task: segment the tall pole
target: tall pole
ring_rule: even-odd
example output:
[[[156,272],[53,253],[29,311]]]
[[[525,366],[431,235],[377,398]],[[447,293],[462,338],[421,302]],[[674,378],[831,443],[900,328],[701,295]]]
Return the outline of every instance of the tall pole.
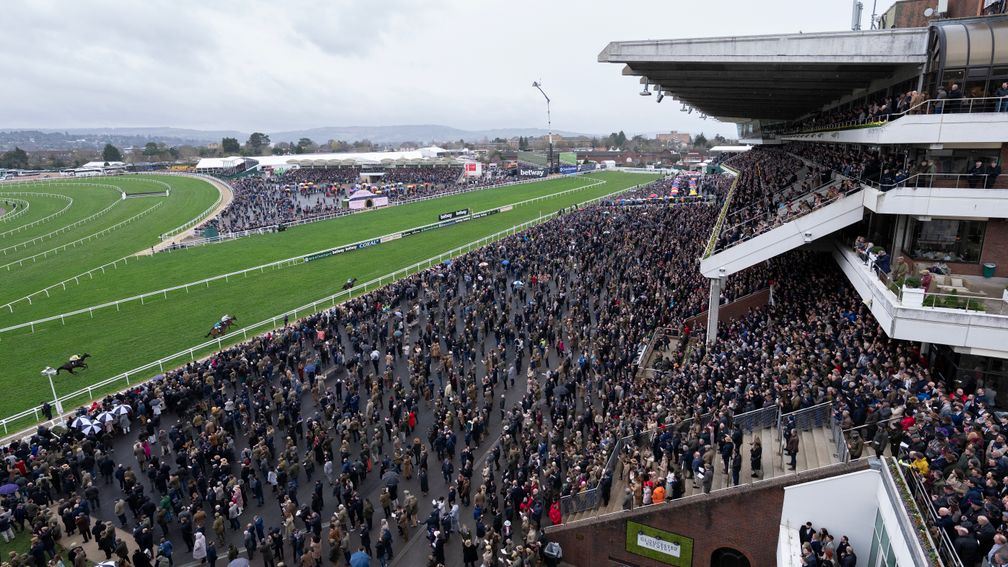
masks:
[[[540,91],[546,100],[547,106],[548,136],[548,141],[549,145],[548,152],[548,157],[549,173],[553,173],[553,145],[551,123],[550,98],[546,94],[541,87],[541,83],[534,81],[532,86]]]
[[[62,405],[59,399],[54,386],[53,378],[57,373],[57,371],[51,367],[46,367],[42,372],[48,379],[51,389],[54,401],[54,405],[57,413],[57,415],[63,415],[63,410]]]

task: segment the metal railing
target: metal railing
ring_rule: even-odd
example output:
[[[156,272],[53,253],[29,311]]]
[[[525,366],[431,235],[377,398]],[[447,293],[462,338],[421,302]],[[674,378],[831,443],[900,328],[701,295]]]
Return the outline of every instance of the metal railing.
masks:
[[[163,233],[160,236],[160,240],[165,240],[183,232],[195,226],[201,222],[218,207],[224,197],[222,193],[218,190],[218,196],[215,202],[211,206],[192,219],[181,225]],[[217,189],[217,182],[231,192],[232,196],[235,194],[234,189],[226,182],[217,178],[201,174],[177,173],[165,173],[168,175],[175,175],[185,177],[191,177],[200,178],[208,182]]]
[[[968,188],[986,188],[989,174],[953,173],[916,173],[903,179],[882,182],[881,180],[856,178],[857,182],[883,191],[887,191],[897,188],[953,188],[957,189]]]
[[[758,226],[750,233],[723,243],[719,242],[714,252],[719,252],[736,245],[745,242],[772,230],[803,217],[840,200],[863,189],[856,184],[845,191],[839,191],[844,179],[834,179],[818,186],[813,189],[790,200],[784,208],[785,213],[775,212],[768,212],[763,215],[755,215],[733,225],[722,229],[722,237],[732,232],[744,229],[758,223],[766,223],[765,226]],[[833,197],[828,196],[829,189],[834,186],[838,188],[837,194]],[[814,197],[821,194],[823,199],[817,206],[814,201]],[[800,207],[803,202],[808,205],[807,210]],[[792,206],[799,206],[798,211],[792,211]]]
[[[190,288],[204,285],[208,288],[210,283],[222,280],[228,282],[230,278],[246,275],[257,271],[261,273],[268,269],[279,269],[303,263],[306,256],[310,256],[330,250],[333,246],[236,271],[217,275],[128,297],[14,325],[0,328],[0,334],[30,327],[32,333],[36,332],[34,326],[58,320],[65,325],[65,318],[86,314],[93,318],[95,311],[113,307],[118,310],[122,304],[138,301],[142,304],[146,299],[160,296],[166,299],[169,292],[184,291],[188,293]],[[337,245],[347,247],[370,242],[376,239],[382,241],[393,240],[405,232],[417,231],[442,226],[442,221],[410,228],[352,243]],[[600,180],[595,182],[569,190],[524,200],[502,207],[516,207],[559,196],[575,191],[597,186],[607,182]],[[6,308],[13,314],[13,305],[26,300],[31,304],[31,297],[44,292],[48,298],[48,290],[62,286],[64,291],[69,279],[1,306],[0,309]],[[70,279],[79,284],[79,278],[92,275],[93,270]],[[472,214],[477,215],[502,208],[497,207]],[[111,265],[114,269],[119,260],[126,264],[126,258],[122,258]],[[469,218],[464,216],[455,222]],[[94,270],[101,269],[104,274],[105,269],[101,267]]]
[[[773,405],[732,416],[732,424],[748,432],[758,429],[762,429],[772,427],[777,424],[780,413],[780,406]]]
[[[24,262],[28,261],[37,262],[39,258],[46,259],[50,255],[55,255],[64,250],[103,236],[146,215],[163,204],[163,200],[135,215],[97,232],[65,244],[0,266],[0,269],[6,268],[9,272],[14,265],[23,266]]]
[[[786,443],[784,436],[785,429],[794,429],[801,432],[824,426],[833,421],[832,402],[822,402],[822,403],[785,414],[783,412],[778,418],[777,433],[780,455],[782,460]]]
[[[655,345],[659,339],[667,337],[679,338],[679,330],[672,327],[660,327],[655,329],[650,340],[642,346],[642,347],[634,364],[640,368],[648,362],[649,357],[653,353]]]
[[[437,265],[444,261],[467,253],[547,221],[559,215],[559,211],[554,211],[506,229],[467,243],[366,282],[360,284],[349,290],[343,290],[264,320],[244,327],[226,335],[197,345],[103,380],[59,397],[61,403],[70,407],[93,400],[95,392],[106,393],[112,385],[123,384],[128,387],[147,380],[155,373],[164,373],[166,368],[171,369],[173,364],[183,364],[196,360],[196,354],[224,348],[255,335],[255,330],[269,331],[277,328],[277,324],[289,316],[295,320],[300,315],[308,316],[347,300]],[[0,440],[0,445],[6,445],[12,440],[32,433],[31,427],[40,422],[41,410],[39,405],[0,419],[0,426],[7,437]],[[624,191],[632,190],[637,186],[631,186],[584,201],[583,205],[594,203]],[[49,423],[61,423],[64,416],[58,416]],[[15,427],[26,427],[11,435],[10,430]]]
[[[13,213],[7,213],[1,216],[0,217],[0,223],[6,223],[19,217],[27,213],[30,208],[30,202],[22,199],[12,198],[6,198],[5,201],[17,204],[17,210]]]
[[[975,97],[956,99],[928,99],[900,112],[832,122],[821,125],[815,125],[805,128],[799,127],[791,130],[773,131],[763,131],[769,136],[788,136],[819,133],[830,131],[877,127],[909,115],[975,113],[1008,112],[1008,98],[1002,97]]]
[[[915,515],[925,521],[927,527],[934,527],[938,519],[938,515],[932,505],[930,496],[916,471],[911,467],[902,463],[895,456],[892,460],[894,466],[888,470],[896,469],[898,475],[909,491],[910,502],[906,502],[904,497],[904,503],[908,508],[913,505],[913,509],[907,509],[908,515]],[[937,529],[938,541],[933,540],[931,530],[926,528],[916,530],[916,537],[923,547],[927,547],[937,554],[942,563],[946,567],[964,567],[948,535],[944,529]]]
[[[883,272],[875,268],[873,255],[869,255],[867,259],[862,259],[877,275],[879,280],[889,292],[893,294],[900,307],[917,308],[931,310],[949,310],[981,313],[991,315],[1008,316],[1008,301],[1003,297],[989,296],[981,290],[972,290],[964,285],[969,282],[964,281],[962,287],[966,290],[961,293],[948,286],[936,284],[932,287],[936,289],[948,288],[952,291],[933,292],[918,287],[908,288],[893,279],[890,273]]]
[[[117,199],[109,206],[89,216],[62,227],[56,230],[36,237],[30,240],[6,247],[0,250],[4,255],[8,255],[8,250],[16,250],[21,247],[27,247],[37,242],[50,238],[86,223],[110,211],[110,210],[124,201],[124,199]]]
[[[830,427],[834,449],[834,453],[840,462],[845,463],[850,462],[850,454],[845,433],[837,419],[830,420]]]
[[[707,258],[713,254],[721,234],[721,230],[726,218],[733,199],[734,194],[740,178],[740,173],[723,164],[722,163],[721,168],[735,175],[735,177],[726,195],[724,203],[712,230],[711,235],[706,246],[702,257]]]

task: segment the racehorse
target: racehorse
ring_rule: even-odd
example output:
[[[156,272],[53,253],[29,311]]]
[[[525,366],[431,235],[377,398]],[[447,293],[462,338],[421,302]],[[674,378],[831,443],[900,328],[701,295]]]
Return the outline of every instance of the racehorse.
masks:
[[[74,369],[80,368],[81,369],[87,369],[88,365],[85,360],[92,355],[88,353],[83,353],[83,354],[72,357],[64,364],[57,368],[57,375],[62,371],[66,371],[71,374],[75,374]]]
[[[344,290],[348,290],[352,288],[355,284],[357,280],[358,279],[354,277],[347,280],[347,282],[343,285],[342,289]]]
[[[225,334],[233,324],[237,322],[237,317],[227,317],[227,318],[214,325],[211,329],[205,336],[206,337],[216,338]]]

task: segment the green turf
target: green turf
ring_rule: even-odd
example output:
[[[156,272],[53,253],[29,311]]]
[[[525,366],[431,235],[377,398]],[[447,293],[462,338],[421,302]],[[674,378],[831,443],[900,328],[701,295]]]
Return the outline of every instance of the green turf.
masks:
[[[40,228],[70,213],[72,207],[61,215],[40,223],[34,227],[22,228],[57,212],[65,207],[67,202],[60,198],[37,195],[28,197],[19,195],[15,198],[29,201],[29,208],[23,215],[11,218],[5,222],[0,222],[0,248],[31,238],[35,232],[43,233],[47,231]],[[4,200],[4,193],[0,192],[0,201]]]
[[[132,216],[163,200],[162,205],[138,221],[121,226],[104,237],[95,239],[43,259],[7,269],[0,269],[0,304],[19,298],[103,264],[134,253],[159,241],[160,234],[174,228],[198,215],[215,202],[218,196],[217,191],[205,181],[185,177],[161,176],[173,187],[170,197],[146,197],[126,200],[102,216],[51,239],[39,243],[29,252],[21,249],[0,264],[53,248],[100,231]],[[144,177],[129,177],[103,178],[103,183],[114,184],[131,193],[158,189]],[[68,191],[77,190],[82,196],[75,196],[74,208],[85,193],[95,192],[95,188],[73,187],[73,181],[67,181]],[[75,219],[83,218],[96,211],[89,208],[90,213],[75,215]],[[58,218],[61,225],[69,224],[63,219],[65,215]],[[41,186],[40,191],[50,190],[52,186]],[[107,200],[98,210],[109,204]],[[107,193],[102,191],[102,196],[107,198]]]
[[[85,316],[45,325],[34,334],[12,333],[0,335],[0,359],[5,360],[5,378],[23,385],[0,400],[0,415],[7,415],[35,404],[47,397],[47,385],[38,375],[42,367],[62,363],[70,353],[85,351],[92,353],[91,367],[78,377],[60,376],[57,387],[59,392],[66,393],[159,358],[199,344],[210,325],[225,312],[238,316],[243,324],[255,323],[336,292],[347,278],[356,277],[363,281],[385,274],[466,243],[556,210],[652,179],[641,174],[599,174],[607,183],[593,188],[543,200],[531,206],[518,207],[508,212],[317,261],[214,284],[207,288],[171,294],[167,298],[145,304],[133,303],[122,306],[121,311],[107,310],[96,312],[93,319]],[[262,250],[253,247],[246,264],[257,262]],[[267,243],[285,240],[286,232],[260,241]],[[341,222],[378,215],[367,213],[337,220]],[[408,207],[395,207],[382,212],[400,211],[409,215]]]
[[[61,288],[52,292],[50,297],[33,297],[31,306],[23,301],[14,307],[14,313],[0,309],[0,327],[4,327],[194,281],[316,251],[383,235],[392,232],[436,222],[440,213],[466,208],[478,211],[490,209],[536,197],[590,185],[598,180],[588,177],[567,177],[540,182],[479,191],[406,205],[377,210],[291,228],[284,232],[246,237],[238,240],[128,260],[127,265],[81,280],[66,294]],[[9,290],[0,290],[0,305],[34,292],[60,279],[32,278],[32,285],[19,285]],[[70,275],[75,276],[99,264],[93,263]]]

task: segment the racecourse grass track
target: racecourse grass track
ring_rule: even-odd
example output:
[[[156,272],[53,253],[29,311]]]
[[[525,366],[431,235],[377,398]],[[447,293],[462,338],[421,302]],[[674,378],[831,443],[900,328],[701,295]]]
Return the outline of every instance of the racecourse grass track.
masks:
[[[164,188],[150,182],[162,180],[172,186],[169,197],[145,197],[123,200],[106,213],[88,222],[7,255],[0,255],[0,266],[71,243],[117,225],[160,203],[152,213],[120,226],[106,234],[38,259],[0,269],[0,305],[101,265],[135,253],[156,244],[161,234],[190,220],[204,211],[218,199],[218,193],[208,182],[199,179],[173,176],[158,177],[99,177],[101,184],[114,185],[129,193],[156,191]],[[68,212],[31,229],[36,234],[45,234],[73,223],[103,209],[121,197],[110,190],[70,181],[55,184],[38,184],[37,192],[61,193],[74,198],[74,205]],[[83,211],[75,212],[79,200],[93,197],[94,192],[101,196],[101,202],[90,203]],[[0,241],[6,247],[31,237],[17,236]],[[14,190],[0,185],[0,198],[5,191],[23,191],[28,186],[15,186]]]
[[[20,302],[11,310],[0,309],[0,328],[168,287],[187,283],[260,265],[435,222],[440,213],[467,208],[478,211],[494,208],[533,198],[595,184],[599,179],[587,177],[568,177],[534,183],[490,189],[406,205],[391,207],[290,228],[284,232],[253,236],[222,243],[132,259],[104,275],[84,278],[63,292],[62,288],[50,292],[50,296],[33,297],[31,304]],[[59,281],[43,277],[28,284],[21,282],[13,289],[0,291],[0,306]],[[596,188],[605,188],[610,184],[601,184]],[[83,268],[68,278],[87,270]]]
[[[225,344],[241,341],[241,325],[257,323],[337,292],[348,278],[355,277],[364,282],[546,214],[654,179],[647,175],[605,173],[488,190],[385,209],[303,226],[280,233],[142,258],[124,267],[55,294],[32,308],[32,318],[44,317],[81,302],[74,295],[86,292],[113,299],[164,287],[170,282],[184,282],[360,240],[435,221],[438,213],[464,207],[480,211],[535,197],[563,192],[602,179],[605,183],[542,200],[502,213],[323,259],[277,270],[267,270],[160,297],[93,312],[93,318],[83,315],[40,325],[34,334],[25,329],[0,335],[0,356],[5,361],[4,382],[25,384],[0,400],[0,416],[26,409],[51,396],[44,380],[36,379],[42,366],[62,364],[72,352],[90,352],[90,368],[73,377],[61,373],[56,390],[64,394],[201,343],[211,324],[225,312],[239,317],[239,329],[225,336]],[[12,325],[14,313],[0,314],[0,326]],[[121,382],[104,390],[120,389],[126,384]],[[149,378],[154,372],[134,379]]]

